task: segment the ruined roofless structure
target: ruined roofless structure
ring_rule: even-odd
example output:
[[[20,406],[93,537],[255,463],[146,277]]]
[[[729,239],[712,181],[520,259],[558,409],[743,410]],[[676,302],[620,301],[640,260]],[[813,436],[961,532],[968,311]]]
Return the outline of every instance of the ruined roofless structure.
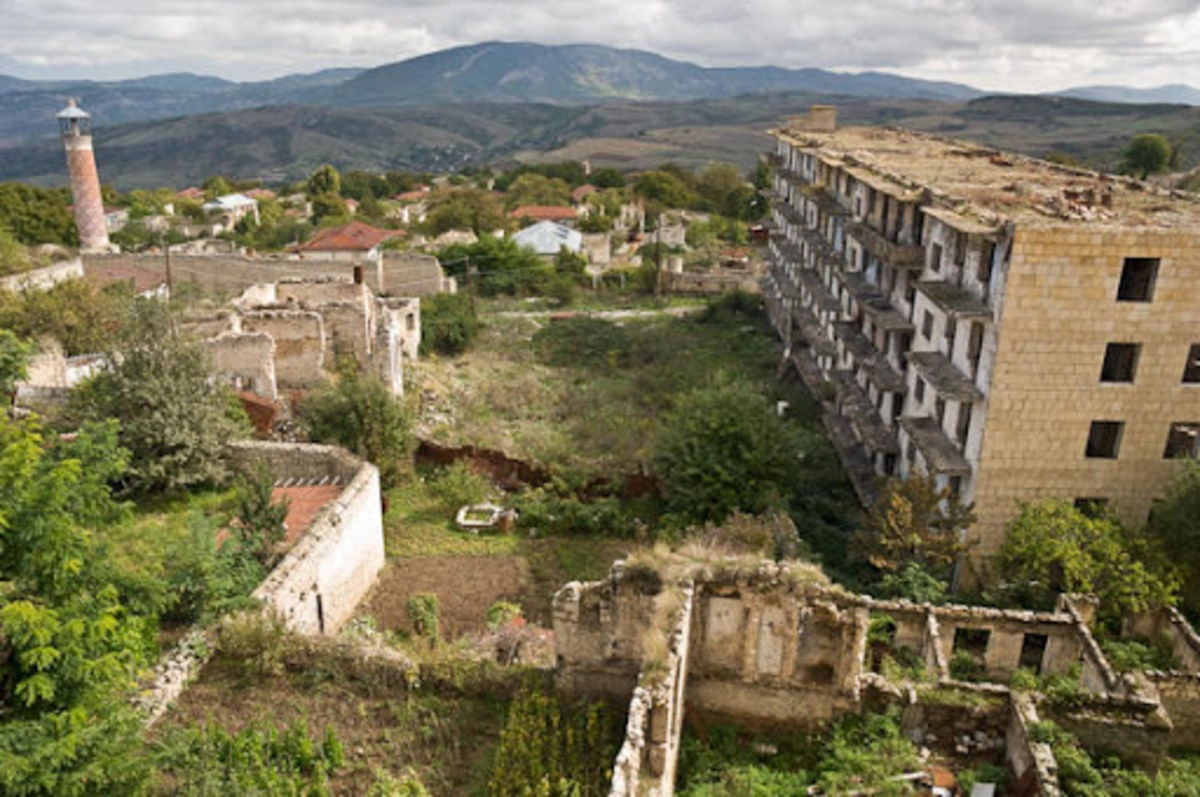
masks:
[[[75,221],[79,232],[81,249],[85,252],[106,252],[112,248],[108,236],[99,178],[93,149],[89,114],[77,106],[73,98],[68,101],[68,106],[57,114],[66,157],[70,186],[73,198]]]
[[[1177,456],[1196,456],[1200,411],[1200,203],[1194,195],[1168,192],[1128,179],[1072,169],[975,145],[893,128],[837,128],[835,109],[825,108],[774,131],[772,264],[766,292],[771,315],[797,369],[816,395],[830,398],[829,428],[864,502],[872,500],[880,477],[926,472],[976,506],[967,580],[985,575],[979,566],[996,553],[1020,502],[1052,497],[1113,508],[1126,523],[1139,526],[1178,470]]]

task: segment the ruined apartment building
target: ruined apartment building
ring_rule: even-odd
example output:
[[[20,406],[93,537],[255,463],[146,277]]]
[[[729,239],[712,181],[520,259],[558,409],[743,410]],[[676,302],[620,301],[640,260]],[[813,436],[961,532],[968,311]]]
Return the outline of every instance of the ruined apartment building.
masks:
[[[969,144],[893,128],[837,128],[834,108],[819,108],[775,132],[772,264],[766,288],[771,316],[804,380],[831,408],[826,421],[864,503],[871,501],[881,477],[925,471],[975,505],[978,522],[971,531],[973,574],[997,550],[1020,502],[1050,497],[1111,506],[1127,524],[1140,525],[1177,470],[1177,457],[1197,454],[1200,402],[1200,200],[1122,178],[1074,169]]]

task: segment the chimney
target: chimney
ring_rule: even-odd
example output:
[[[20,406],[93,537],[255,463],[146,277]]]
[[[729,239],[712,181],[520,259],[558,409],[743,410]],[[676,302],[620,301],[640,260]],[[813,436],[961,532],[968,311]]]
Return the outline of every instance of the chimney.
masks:
[[[80,237],[81,249],[86,252],[109,251],[111,246],[109,241],[100,185],[92,143],[90,124],[90,115],[77,106],[73,98],[68,101],[68,106],[57,115],[66,156],[69,180],[73,198],[75,219]]]

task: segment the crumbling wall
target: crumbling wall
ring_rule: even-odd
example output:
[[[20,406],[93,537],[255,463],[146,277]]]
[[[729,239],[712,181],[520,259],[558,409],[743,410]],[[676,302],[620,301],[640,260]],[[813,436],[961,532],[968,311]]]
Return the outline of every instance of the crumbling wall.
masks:
[[[1158,697],[1173,723],[1170,741],[1171,746],[1200,752],[1200,675],[1181,672],[1151,672],[1146,674],[1148,681],[1156,688]]]
[[[242,332],[241,319],[237,314],[230,311],[220,311],[209,313],[200,314],[194,313],[185,313],[177,321],[179,333],[185,336],[196,339],[211,338],[229,332]]]
[[[960,631],[987,631],[987,641],[982,662],[988,680],[1006,683],[1021,665],[1022,651],[1030,634],[1045,638],[1045,649],[1039,659],[1038,667],[1043,674],[1064,674],[1079,660],[1082,644],[1077,621],[1068,614],[958,606],[942,606],[934,608],[940,631],[943,660],[950,661],[955,649],[956,637]]]
[[[661,579],[655,575],[640,572],[633,577],[625,577],[623,563],[617,562],[604,581],[584,583],[571,582],[556,592],[553,601],[553,622],[557,660],[556,676],[559,689],[569,694],[581,694],[623,702],[628,700],[642,667],[643,653],[643,635],[653,624],[655,599],[662,587]]]
[[[272,471],[277,483],[313,482],[325,479],[342,481],[345,485],[340,495],[320,511],[304,533],[252,596],[278,615],[290,629],[307,634],[334,634],[353,614],[356,607],[373,585],[385,563],[382,518],[378,470],[372,464],[356,460],[343,450],[328,446],[248,442],[235,445],[233,458],[238,462],[264,462]]]
[[[326,336],[322,314],[313,311],[297,310],[260,310],[247,312],[242,315],[242,327],[245,332],[264,332],[275,340],[275,369],[278,388],[304,388],[318,383],[322,378],[325,365]]]
[[[761,293],[759,273],[748,270],[714,269],[705,271],[692,271],[677,273],[667,272],[664,276],[668,291],[673,293],[703,295],[712,295],[735,291],[743,291],[749,293]]]
[[[277,398],[277,386],[275,368],[275,342],[271,335],[264,332],[236,333],[228,332],[204,341],[202,345],[210,357],[212,368],[218,378],[225,379],[238,389],[247,390],[272,401]]]
[[[1122,633],[1126,636],[1141,636],[1153,642],[1165,638],[1169,641],[1172,656],[1177,659],[1181,670],[1190,673],[1200,673],[1200,637],[1182,615],[1173,607],[1164,607],[1156,610],[1129,616],[1124,619]]]
[[[625,739],[615,761],[610,797],[633,797],[640,794],[654,794],[660,797],[670,797],[674,792],[682,734],[695,586],[690,583],[680,588],[678,612],[669,628],[661,629],[667,640],[667,658],[661,669],[641,672],[641,685],[635,688],[629,708]]]
[[[364,364],[368,362],[372,352],[374,337],[370,316],[365,305],[359,302],[338,302],[322,304],[317,309],[323,319],[328,349],[326,359],[327,365],[332,366],[343,359],[352,359],[356,362]]]
[[[436,257],[416,253],[384,251],[381,264],[382,280],[379,292],[394,296],[425,296],[440,293],[455,293],[454,279],[446,277]]]
[[[15,292],[30,290],[48,290],[57,284],[71,279],[82,278],[85,274],[81,258],[74,259],[0,278],[0,290]]]
[[[1057,765],[1050,744],[1032,741],[1029,729],[1040,721],[1033,699],[1028,694],[1014,693],[1011,702],[1012,709],[1010,721],[1007,729],[1005,746],[1007,763],[1017,782],[1010,793],[1025,795],[1040,795],[1044,797],[1058,797],[1062,794],[1057,779]]]

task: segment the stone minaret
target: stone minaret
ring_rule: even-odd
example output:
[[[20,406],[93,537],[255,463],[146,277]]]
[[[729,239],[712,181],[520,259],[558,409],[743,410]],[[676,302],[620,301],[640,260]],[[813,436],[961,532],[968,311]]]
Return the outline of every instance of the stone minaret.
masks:
[[[109,241],[99,179],[93,150],[90,126],[90,115],[77,107],[75,99],[70,99],[68,106],[57,115],[65,150],[71,190],[73,195],[75,218],[83,251],[109,251],[112,247]]]

